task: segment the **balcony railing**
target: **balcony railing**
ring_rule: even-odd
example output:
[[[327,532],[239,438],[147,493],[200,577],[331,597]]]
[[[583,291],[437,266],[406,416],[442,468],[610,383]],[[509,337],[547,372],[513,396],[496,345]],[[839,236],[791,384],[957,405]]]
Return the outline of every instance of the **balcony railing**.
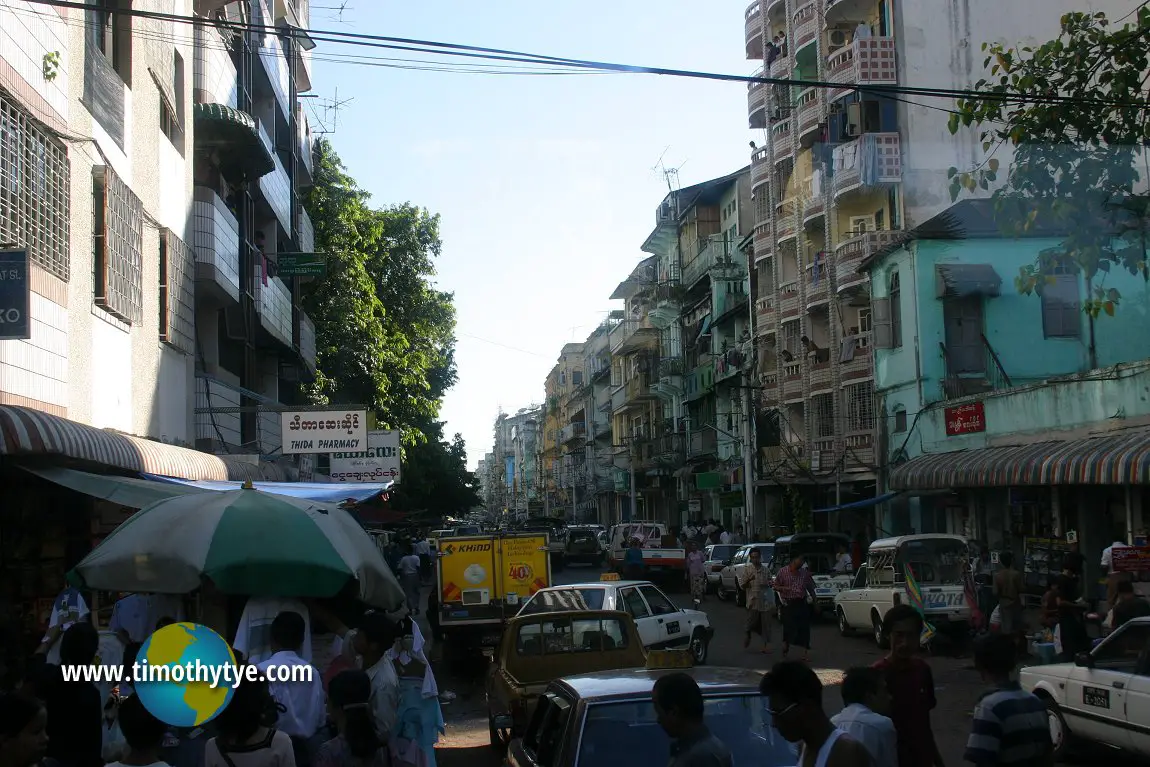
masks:
[[[261,121],[258,125],[259,136],[271,155],[275,168],[272,172],[259,178],[259,187],[265,199],[285,232],[291,232],[291,188],[287,173],[277,153],[273,142]]]
[[[950,348],[943,342],[938,343],[945,368],[945,374],[941,382],[942,395],[945,400],[957,399],[971,395],[1011,388],[1013,384],[1011,379],[1004,369],[999,357],[984,335],[980,333],[980,347]]]
[[[689,288],[702,278],[715,264],[717,259],[724,258],[726,254],[726,243],[721,236],[714,236],[706,239],[703,243],[694,259],[684,265],[682,269],[682,284]]]
[[[832,388],[832,377],[831,364],[829,355],[824,355],[821,359],[817,358],[812,358],[809,365],[809,372],[810,388],[813,393],[830,391]]]
[[[818,2],[810,2],[798,9],[795,13],[793,19],[793,32],[795,40],[794,50],[796,51],[816,40],[820,31],[820,20],[818,12]]]
[[[763,35],[764,37],[762,6],[760,0],[755,0],[745,10],[745,30],[746,52],[747,58],[751,60],[763,60]]]
[[[207,23],[195,25],[194,77],[193,94],[194,103],[214,103],[223,104],[235,108],[238,100],[238,84],[237,71],[224,38],[215,26]]]
[[[685,385],[685,399],[692,401],[707,395],[713,390],[714,378],[714,368],[712,363],[707,362],[696,367],[687,375]]]
[[[769,148],[767,147],[761,147],[752,151],[751,166],[751,180],[752,188],[769,181],[772,169]]]
[[[317,358],[316,339],[316,332],[314,323],[306,313],[299,311],[299,347],[300,355],[306,365],[310,370],[315,371]]]
[[[716,430],[711,426],[703,426],[700,430],[694,431],[690,434],[690,438],[688,450],[688,455],[692,457],[714,454],[717,450],[718,436]]]
[[[875,465],[874,436],[870,434],[857,433],[846,435],[844,439],[845,449],[843,459],[843,466],[848,470],[859,470],[874,471]]]
[[[239,229],[237,219],[214,190],[206,187],[194,187],[192,243],[196,259],[196,279],[217,287],[217,291],[229,297],[238,302],[240,282],[239,272],[240,256]]]
[[[832,190],[836,198],[861,187],[867,189],[900,182],[902,178],[900,138],[897,132],[864,134],[853,141],[834,147],[832,154],[833,167]]]
[[[649,399],[653,396],[650,387],[650,378],[645,374],[640,374],[628,380],[625,386],[626,400],[629,405],[645,399]]]
[[[757,223],[753,235],[753,246],[756,260],[762,259],[772,254],[775,248],[774,236],[772,230],[771,221]]]
[[[896,53],[895,42],[892,37],[871,37],[855,39],[852,43],[830,54],[827,59],[827,81],[849,85],[897,85]],[[851,93],[853,89],[845,88],[830,89],[829,98],[833,100]]]
[[[265,286],[262,265],[256,265],[253,276],[258,310],[262,326],[275,338],[289,347],[292,343],[292,305],[290,292],[278,277],[268,278]]]
[[[628,353],[640,347],[645,339],[657,339],[657,331],[647,316],[642,318],[633,318],[624,320],[609,331],[609,343],[612,354]]]
[[[749,125],[750,129],[761,129],[766,127],[766,106],[767,96],[770,86],[762,82],[751,81],[747,84],[748,92],[747,96]],[[764,70],[760,68],[752,75],[757,78],[765,76]]]
[[[798,313],[800,296],[800,286],[798,277],[779,284],[778,292],[779,312],[781,316],[786,317],[794,316]]]
[[[673,356],[675,357],[664,357],[660,358],[658,366],[658,373],[660,378],[669,378],[683,375],[684,371],[684,364],[681,357]]]
[[[562,444],[567,444],[577,440],[582,441],[586,436],[586,422],[575,422],[565,426],[560,430],[559,441]]]
[[[732,347],[721,353],[715,360],[714,381],[721,381],[732,377],[746,370],[753,360],[752,348],[749,341]]]
[[[800,398],[803,394],[802,363],[798,360],[783,364],[782,377],[782,393],[785,400]]]
[[[798,223],[797,216],[799,209],[798,200],[790,199],[779,203],[776,207],[776,229],[779,242],[783,241],[795,235],[798,230]]]
[[[806,300],[808,309],[821,302],[825,302],[829,295],[829,267],[825,254],[817,254],[815,261],[805,267],[807,274]]]
[[[873,377],[873,348],[871,344],[871,331],[866,331],[843,338],[843,346],[839,357],[840,377],[843,384],[848,383],[852,380],[869,378]]]
[[[825,212],[825,190],[823,174],[817,171],[802,182],[803,211],[804,223],[808,223]]]
[[[792,127],[792,120],[778,120],[771,128],[773,163],[778,163],[792,157],[794,149],[794,137]]]
[[[902,237],[904,233],[900,231],[883,231],[879,232],[868,232],[852,236],[838,244],[835,249],[835,274],[837,289],[841,291],[847,288],[859,285],[868,280],[867,276],[858,272],[861,263],[880,249]]]
[[[771,77],[779,79],[788,79],[794,64],[793,59],[788,55],[780,55],[772,61],[769,68]]]
[[[799,125],[798,130],[800,136],[804,136],[819,127],[823,121],[823,103],[816,88],[808,88],[799,95],[797,100],[798,120]]]
[[[760,332],[764,332],[767,330],[766,325],[773,325],[776,316],[775,303],[775,298],[772,291],[757,300],[756,305],[757,327]]]

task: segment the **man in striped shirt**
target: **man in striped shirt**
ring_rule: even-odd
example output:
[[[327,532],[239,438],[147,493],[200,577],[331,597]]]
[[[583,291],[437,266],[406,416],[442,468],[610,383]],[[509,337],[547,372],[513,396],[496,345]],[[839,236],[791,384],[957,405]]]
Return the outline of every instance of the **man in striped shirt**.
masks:
[[[963,759],[980,767],[1050,767],[1054,764],[1053,750],[1044,703],[1031,693],[1023,691],[1012,676],[1016,660],[1016,646],[1013,638],[1002,634],[991,634],[981,638],[975,646],[975,666],[985,680],[994,686],[980,699],[974,711],[971,731]]]

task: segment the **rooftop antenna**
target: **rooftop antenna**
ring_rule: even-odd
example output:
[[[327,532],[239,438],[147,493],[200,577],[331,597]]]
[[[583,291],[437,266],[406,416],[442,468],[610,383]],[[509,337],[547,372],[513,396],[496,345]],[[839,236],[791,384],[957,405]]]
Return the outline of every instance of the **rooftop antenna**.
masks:
[[[338,129],[339,119],[339,113],[342,108],[354,100],[352,96],[341,100],[338,95],[338,86],[334,96],[331,100],[315,99],[307,103],[312,104],[317,104],[324,114],[321,118],[313,107],[312,113],[322,129],[313,131],[313,134],[319,134],[323,135],[332,134]]]

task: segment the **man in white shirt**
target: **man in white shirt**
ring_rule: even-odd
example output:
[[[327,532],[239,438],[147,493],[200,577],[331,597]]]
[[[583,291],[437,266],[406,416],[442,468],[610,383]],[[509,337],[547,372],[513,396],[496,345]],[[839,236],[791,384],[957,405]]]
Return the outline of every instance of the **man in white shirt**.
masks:
[[[853,572],[853,564],[851,556],[849,552],[845,546],[839,546],[836,561],[832,569],[835,573],[849,573]]]
[[[430,545],[425,536],[421,535],[414,545],[414,552],[418,556],[420,563],[420,570],[423,580],[428,580],[431,575],[431,550]]]
[[[724,529],[720,534],[719,539],[720,537],[719,544],[729,544],[733,541],[731,539],[732,537],[730,532]]]
[[[322,680],[318,671],[312,668],[310,681],[304,681],[304,673],[282,669],[282,673],[300,673],[293,681],[280,681],[280,671],[268,676],[268,666],[308,668],[310,664],[299,656],[308,628],[303,616],[294,612],[281,612],[273,621],[270,628],[271,656],[256,665],[268,678],[269,691],[283,710],[279,713],[276,728],[291,737],[295,754],[297,767],[309,767],[313,751],[312,742],[320,728],[326,724],[326,706]]]
[[[398,566],[400,583],[404,591],[409,610],[413,616],[419,614],[419,598],[421,586],[420,575],[420,558],[410,547],[407,554],[399,560]]]
[[[277,616],[283,612],[295,612],[303,617],[308,628],[299,655],[305,661],[310,663],[312,659],[312,647],[310,627],[310,614],[307,606],[298,600],[267,597],[250,597],[245,605],[233,644],[233,648],[243,654],[248,663],[258,664],[272,655],[271,626]]]
[[[897,736],[892,720],[883,714],[890,708],[890,698],[885,679],[880,671],[869,667],[855,667],[847,670],[844,675],[841,692],[845,709],[831,718],[831,722],[865,747],[872,760],[872,767],[898,767]]]
[[[49,618],[48,629],[37,651],[46,654],[48,663],[59,665],[61,661],[60,656],[60,641],[65,631],[77,623],[89,619],[90,611],[80,592],[68,586],[56,598]]]
[[[394,729],[398,716],[399,694],[399,677],[391,660],[387,655],[387,651],[395,646],[395,640],[399,638],[399,626],[384,613],[374,612],[365,615],[359,628],[348,631],[344,639],[351,652],[360,659],[361,666],[371,681],[371,691],[369,704],[376,733],[380,740],[386,742]]]

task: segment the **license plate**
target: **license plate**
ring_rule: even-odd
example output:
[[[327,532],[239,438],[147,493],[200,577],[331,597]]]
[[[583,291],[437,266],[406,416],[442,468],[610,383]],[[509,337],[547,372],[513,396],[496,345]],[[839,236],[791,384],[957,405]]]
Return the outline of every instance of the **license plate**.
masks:
[[[927,606],[928,609],[944,609],[948,607],[948,603],[945,600],[941,601],[936,601],[928,603]]]
[[[834,595],[834,590],[830,588],[816,588],[816,594],[821,596],[830,595]]]

